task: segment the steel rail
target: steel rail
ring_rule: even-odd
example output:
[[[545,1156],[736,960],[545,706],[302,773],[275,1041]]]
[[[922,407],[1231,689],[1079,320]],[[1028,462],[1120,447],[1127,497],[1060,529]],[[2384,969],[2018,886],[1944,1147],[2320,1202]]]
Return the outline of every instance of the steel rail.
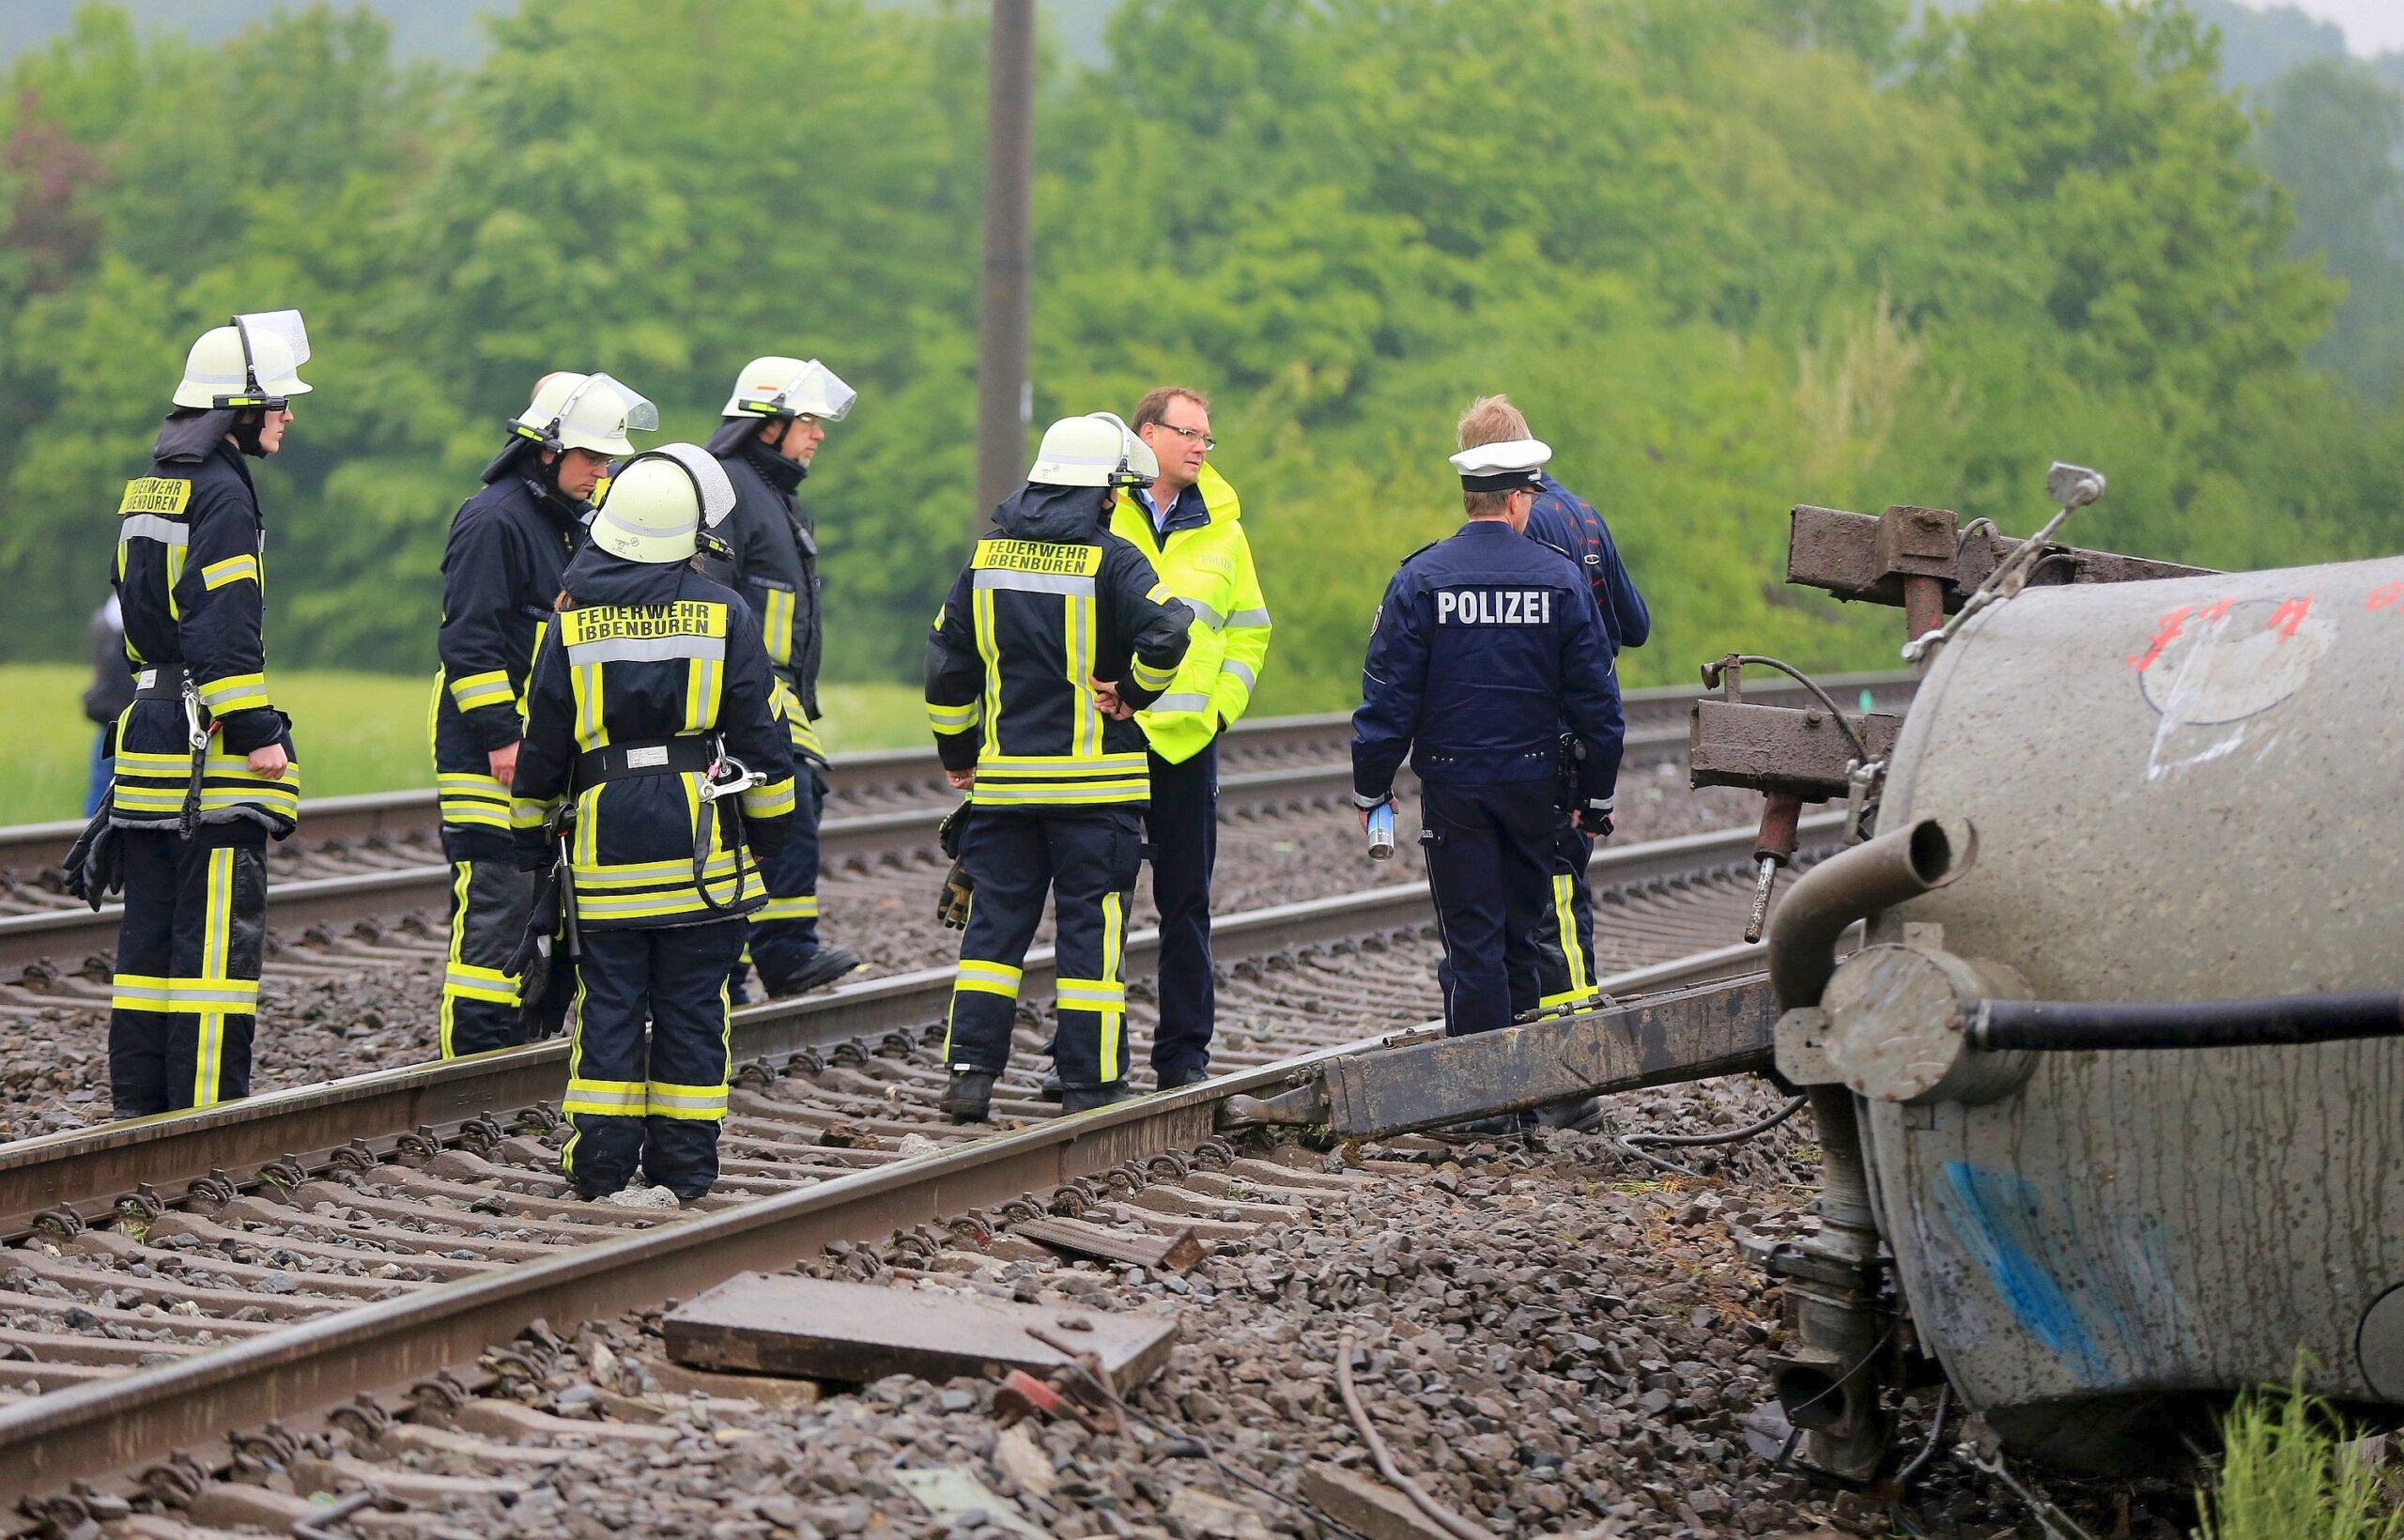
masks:
[[[270,884],[270,922],[286,932],[316,924],[342,924],[441,903],[453,877],[447,864],[431,863],[334,876],[289,879]],[[81,903],[0,917],[0,971],[22,968],[44,957],[70,959],[113,948],[123,912],[122,903],[108,903],[94,911]],[[1344,795],[1351,786],[1348,764],[1332,762],[1230,772],[1221,777],[1221,811],[1232,815],[1271,811]],[[946,807],[935,805],[828,818],[821,826],[821,865],[931,846]],[[1632,769],[1682,760],[1687,740],[1684,729],[1657,729],[1629,734],[1625,763]],[[917,756],[895,756],[915,763]]]
[[[268,1163],[288,1159],[314,1170],[341,1147],[362,1142],[378,1154],[389,1152],[399,1136],[425,1127],[446,1135],[476,1116],[559,1098],[564,1090],[567,1043],[554,1040],[455,1059],[396,1068],[269,1093],[205,1109],[112,1123],[0,1145],[0,1236],[22,1237],[47,1209],[97,1213],[146,1182],[163,1194],[215,1172],[248,1182]],[[732,1051],[738,1061],[767,1059],[889,1032],[917,1030],[943,1016],[955,971],[948,966],[881,977],[828,992],[740,1008],[732,1013]],[[1214,917],[1211,939],[1216,959],[1232,960],[1425,924],[1432,917],[1426,884],[1420,881]],[[1747,862],[1754,831],[1737,828],[1597,851],[1589,870],[1590,884],[1626,886],[1693,876]],[[1027,954],[1025,985],[1038,991],[1051,987],[1055,954],[1042,947]],[[1157,957],[1158,932],[1149,929],[1130,934],[1125,948],[1131,968]],[[1842,817],[1831,813],[1802,821],[1806,839],[1835,835]],[[1732,947],[1718,954],[1739,969],[1759,948]]]
[[[1163,1153],[1194,1149],[1214,1138],[1221,1101],[1279,1088],[1314,1065],[1441,1029],[1433,1024],[1302,1053],[1195,1086],[1028,1127],[550,1257],[367,1304],[112,1379],[74,1386],[0,1409],[0,1507],[223,1436],[226,1430],[314,1412],[359,1394],[467,1363],[539,1318],[559,1327],[637,1309],[707,1287],[741,1270],[778,1270],[840,1240],[861,1240],[1012,1199]],[[1604,979],[1604,988],[1623,995],[1720,977],[1728,947]]]
[[[301,830],[312,838],[348,839],[425,831],[433,826],[436,794],[431,788],[303,799]],[[1243,753],[1336,752],[1349,725],[1348,713],[1326,713],[1239,721],[1221,741],[1229,750]],[[912,748],[836,754],[825,775],[833,791],[852,793],[910,778],[940,782],[941,771],[929,749]],[[52,869],[61,863],[84,824],[81,819],[0,826],[0,869]],[[1626,692],[1622,703],[1630,730],[1680,725],[1698,690],[1685,686],[1657,686]],[[1834,693],[1868,691],[1887,701],[1907,699],[1918,679],[1906,670],[1826,675],[1820,683]],[[1806,698],[1800,687],[1784,681],[1748,686],[1747,701],[1764,704],[1795,703]]]

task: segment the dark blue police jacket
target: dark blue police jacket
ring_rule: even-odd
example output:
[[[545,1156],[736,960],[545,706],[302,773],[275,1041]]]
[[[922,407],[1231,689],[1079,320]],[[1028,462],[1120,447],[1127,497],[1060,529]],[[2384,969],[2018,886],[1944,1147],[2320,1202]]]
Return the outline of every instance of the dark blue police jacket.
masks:
[[[1353,717],[1356,796],[1385,797],[1406,752],[1422,781],[1461,784],[1546,782],[1557,774],[1563,723],[1584,750],[1578,765],[1579,803],[1596,813],[1610,811],[1622,751],[1623,722],[1609,639],[1582,572],[1557,550],[1518,535],[1503,519],[1471,520],[1456,533],[1407,557],[1384,593],[1364,670],[1364,702]]]
[[[1641,647],[1650,636],[1650,611],[1623,562],[1607,524],[1594,505],[1544,472],[1528,522],[1525,535],[1560,550],[1580,565],[1595,599],[1612,652]]]

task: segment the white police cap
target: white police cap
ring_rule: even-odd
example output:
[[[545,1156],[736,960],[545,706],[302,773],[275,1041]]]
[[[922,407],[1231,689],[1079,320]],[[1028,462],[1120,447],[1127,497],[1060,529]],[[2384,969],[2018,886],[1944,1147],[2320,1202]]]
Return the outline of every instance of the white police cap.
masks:
[[[1464,450],[1448,457],[1460,474],[1463,490],[1471,492],[1534,488],[1539,485],[1541,469],[1553,454],[1549,446],[1538,439],[1527,439],[1492,443]]]

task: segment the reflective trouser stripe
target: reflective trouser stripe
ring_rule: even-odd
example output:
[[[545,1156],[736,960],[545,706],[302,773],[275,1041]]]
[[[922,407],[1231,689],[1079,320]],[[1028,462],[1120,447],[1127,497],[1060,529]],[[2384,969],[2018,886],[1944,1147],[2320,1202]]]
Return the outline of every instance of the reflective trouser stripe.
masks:
[[[1103,973],[1116,988],[1117,999],[1117,1009],[1103,1012],[1098,1062],[1104,1076],[1110,1080],[1121,1079],[1120,1059],[1124,1023],[1125,993],[1121,979],[1124,928],[1123,895],[1116,891],[1103,896]]]
[[[438,793],[440,822],[456,826],[479,826],[508,830],[512,825],[512,798],[509,789],[488,774],[470,772],[438,772]]]
[[[690,1086],[658,1082],[648,1082],[643,1110],[646,1116],[691,1120],[723,1120],[729,1114],[729,1087],[723,1084],[713,1086]]]
[[[1554,911],[1567,970],[1567,986],[1564,991],[1543,996],[1539,1004],[1548,1007],[1570,1003],[1595,993],[1588,976],[1572,903],[1576,877],[1567,873],[1556,873],[1552,879]]]
[[[751,916],[756,922],[786,921],[815,918],[820,916],[819,899],[813,894],[781,897],[771,897],[763,908]]]
[[[640,1116],[645,1113],[648,1098],[645,1083],[591,1080],[571,1077],[562,1104],[563,1113],[600,1116]]]
[[[175,992],[179,1002],[188,997],[184,983],[199,984],[193,995],[234,993],[215,987],[229,984],[235,850],[227,846],[211,850],[207,878],[205,924],[199,980],[177,980]],[[219,1103],[227,1011],[222,1002],[213,1009],[205,1006],[198,1011],[193,1106],[199,1109]],[[256,984],[254,980],[248,984],[252,1004],[242,1008],[246,1014],[254,1010]]]
[[[954,993],[969,991],[990,993],[1015,1000],[1018,994],[1023,975],[1023,969],[1006,964],[962,958],[959,962]]]
[[[167,978],[153,976],[118,975],[113,980],[111,1009],[161,1012],[205,1010],[254,1011],[258,986],[255,980],[207,977]]]

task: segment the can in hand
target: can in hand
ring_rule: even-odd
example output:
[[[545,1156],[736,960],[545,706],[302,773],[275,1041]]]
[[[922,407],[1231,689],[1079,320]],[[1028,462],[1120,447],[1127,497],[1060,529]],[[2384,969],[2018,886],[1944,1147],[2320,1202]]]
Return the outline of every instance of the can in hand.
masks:
[[[1368,855],[1374,860],[1387,860],[1392,858],[1395,851],[1395,811],[1393,803],[1389,801],[1369,811],[1367,819]]]

